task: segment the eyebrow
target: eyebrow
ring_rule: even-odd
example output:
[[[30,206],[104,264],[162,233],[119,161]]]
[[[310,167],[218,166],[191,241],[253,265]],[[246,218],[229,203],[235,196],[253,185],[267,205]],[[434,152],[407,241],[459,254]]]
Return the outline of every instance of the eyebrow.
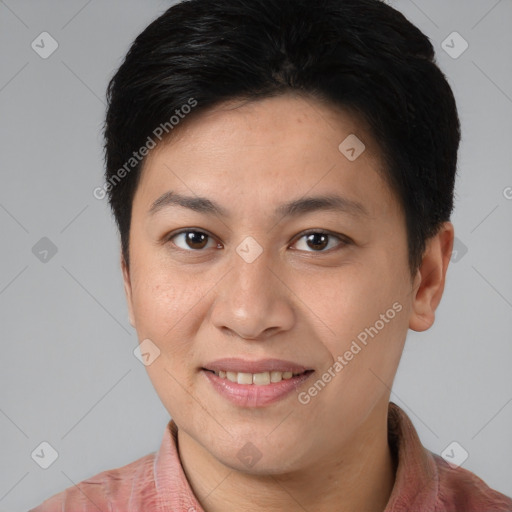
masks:
[[[287,217],[294,217],[317,211],[332,211],[344,213],[356,217],[369,217],[370,215],[368,211],[362,203],[337,195],[323,195],[319,196],[314,196],[302,197],[283,204],[277,207],[274,212],[274,216]],[[148,211],[148,215],[152,216],[163,209],[176,206],[186,208],[202,214],[207,214],[216,215],[227,218],[231,217],[228,210],[208,198],[197,196],[187,196],[179,194],[173,191],[168,191],[155,200]]]

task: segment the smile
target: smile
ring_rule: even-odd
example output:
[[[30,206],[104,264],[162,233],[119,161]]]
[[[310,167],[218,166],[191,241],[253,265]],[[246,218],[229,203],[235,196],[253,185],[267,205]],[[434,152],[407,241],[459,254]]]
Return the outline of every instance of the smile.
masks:
[[[237,407],[250,408],[255,408],[268,406],[298,393],[302,384],[314,374],[314,370],[307,370],[297,373],[288,371],[284,372],[275,370],[255,373],[218,370],[208,370],[203,368],[200,373],[204,376],[212,390],[221,397]]]
[[[308,370],[305,372],[292,372],[288,371],[284,372],[278,371],[268,371],[257,373],[226,371],[222,370],[216,371],[209,370],[221,379],[227,379],[228,381],[240,384],[262,386],[269,385],[272,383],[278,383],[283,380],[287,380],[307,372],[311,372],[313,370]]]

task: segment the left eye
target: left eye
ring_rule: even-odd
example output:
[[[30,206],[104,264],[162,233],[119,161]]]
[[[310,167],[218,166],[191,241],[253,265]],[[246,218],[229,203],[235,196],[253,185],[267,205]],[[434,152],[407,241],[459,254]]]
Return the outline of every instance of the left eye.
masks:
[[[340,245],[342,246],[348,243],[337,236],[330,233],[319,231],[315,231],[313,232],[305,233],[298,240],[295,244],[301,245],[298,243],[304,240],[303,247],[298,250],[304,250],[307,252],[327,252],[325,249],[328,247],[327,251],[333,247],[332,240],[336,240],[339,242],[333,246]],[[314,249],[311,251],[303,248],[308,247]]]

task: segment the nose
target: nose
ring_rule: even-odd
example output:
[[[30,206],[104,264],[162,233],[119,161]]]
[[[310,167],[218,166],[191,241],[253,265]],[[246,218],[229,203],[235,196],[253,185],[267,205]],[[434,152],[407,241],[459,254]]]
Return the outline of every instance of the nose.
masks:
[[[234,253],[231,269],[219,283],[218,290],[211,312],[211,321],[219,329],[245,339],[262,340],[281,332],[291,329],[295,320],[295,316],[292,299],[293,294],[283,278],[279,274],[275,266],[271,266],[264,250],[259,257],[250,263]]]

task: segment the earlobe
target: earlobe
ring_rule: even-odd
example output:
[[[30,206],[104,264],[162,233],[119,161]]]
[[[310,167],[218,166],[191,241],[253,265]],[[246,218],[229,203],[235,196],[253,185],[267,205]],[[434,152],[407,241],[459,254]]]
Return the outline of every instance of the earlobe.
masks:
[[[123,278],[125,292],[129,314],[129,320],[131,325],[135,328],[135,323],[133,311],[132,298],[132,290],[130,274],[129,269],[122,254],[121,255],[121,266]]]
[[[428,240],[421,265],[414,282],[412,306],[409,327],[418,332],[427,330],[432,326],[435,320],[435,312],[441,300],[444,289],[447,271],[453,249],[454,231],[452,222],[445,222],[435,236]]]

